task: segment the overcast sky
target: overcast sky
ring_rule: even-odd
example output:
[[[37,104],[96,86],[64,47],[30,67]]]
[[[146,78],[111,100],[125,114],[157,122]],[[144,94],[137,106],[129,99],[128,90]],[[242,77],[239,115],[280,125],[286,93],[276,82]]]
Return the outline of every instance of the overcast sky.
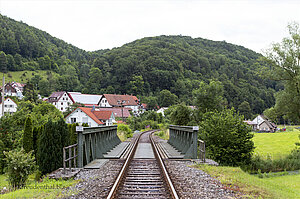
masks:
[[[87,51],[118,47],[122,45],[144,37],[163,35],[180,35],[190,36],[194,38],[199,37],[217,41],[225,40],[227,42],[244,46],[258,52],[269,47],[272,42],[280,42],[284,36],[288,36],[286,27],[290,21],[300,22],[300,0],[256,0],[242,1],[212,0],[208,1],[184,0],[165,0],[167,1],[153,0],[149,1],[143,0],[125,0],[121,1],[113,0],[107,1],[99,0],[0,0],[0,13],[18,21],[22,21],[30,25],[45,31],[54,36]]]

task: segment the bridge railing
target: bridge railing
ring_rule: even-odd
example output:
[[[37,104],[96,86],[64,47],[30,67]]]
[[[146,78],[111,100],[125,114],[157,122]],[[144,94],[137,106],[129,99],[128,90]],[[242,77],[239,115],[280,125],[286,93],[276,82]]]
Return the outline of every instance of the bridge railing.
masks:
[[[182,126],[170,125],[169,130],[169,138],[168,143],[170,144],[183,154],[184,154],[184,158],[187,159],[191,158],[192,159],[196,159],[197,157],[197,142],[199,126]]]
[[[205,142],[204,141],[199,139],[198,141],[199,149],[199,156],[198,156],[200,160],[204,163],[206,162],[206,160],[205,153],[206,155],[205,146]]]
[[[68,163],[69,167],[69,171],[71,171],[72,165],[72,159],[73,161],[73,168],[76,168],[76,159],[77,155],[76,154],[76,150],[77,144],[75,144],[65,147],[63,147],[63,174],[67,173],[66,172],[66,163]],[[68,154],[68,158],[66,158],[66,150],[70,151],[69,152]],[[72,154],[72,148],[73,150],[73,157]]]
[[[104,126],[102,127],[78,127],[76,130],[78,134],[78,143],[77,141],[78,147],[78,167],[81,168],[95,159],[103,158],[103,154],[111,150],[112,149],[121,142],[117,135],[117,126]]]

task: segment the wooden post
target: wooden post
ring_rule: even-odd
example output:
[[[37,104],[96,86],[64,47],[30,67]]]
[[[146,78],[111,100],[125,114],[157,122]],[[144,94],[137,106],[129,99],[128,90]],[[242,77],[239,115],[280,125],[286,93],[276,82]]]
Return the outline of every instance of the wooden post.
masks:
[[[72,158],[71,150],[71,146],[69,149],[69,170],[71,173],[71,156]]]
[[[66,172],[66,166],[65,159],[66,161],[65,147],[63,147],[63,174],[67,173]]]
[[[74,168],[76,168],[76,148],[75,146],[73,152],[74,150]]]

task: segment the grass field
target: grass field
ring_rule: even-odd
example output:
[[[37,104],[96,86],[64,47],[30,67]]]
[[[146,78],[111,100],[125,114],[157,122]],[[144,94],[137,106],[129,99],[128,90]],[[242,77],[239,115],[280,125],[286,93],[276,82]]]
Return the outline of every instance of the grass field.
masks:
[[[299,141],[299,137],[300,131],[297,129],[290,127],[288,127],[286,132],[270,133],[254,133],[254,135],[253,140],[256,148],[255,149],[254,153],[255,153],[265,158],[269,156],[275,159],[285,156],[291,152],[295,147],[295,143]]]
[[[44,178],[43,182],[38,183],[33,180],[34,176],[32,175],[31,175],[26,186],[24,188],[4,194],[0,194],[0,198],[9,198],[7,199],[14,198],[53,198],[64,197],[64,196],[62,192],[63,189],[72,185],[76,183],[78,181],[72,180],[57,180]],[[7,176],[3,175],[0,175],[0,189],[1,191],[4,187],[8,188]]]
[[[246,195],[245,199],[246,198],[264,198],[293,199],[300,198],[300,174],[266,178],[259,178],[256,176],[251,175],[242,171],[240,168],[236,167],[208,166],[210,165],[198,165],[195,167],[202,170],[221,181],[224,184],[236,191],[240,191]]]
[[[43,70],[37,70],[35,71],[15,71],[13,72],[11,71],[5,74],[4,73],[5,78],[5,82],[11,82],[13,81],[21,83],[25,83],[29,81],[34,75],[39,75],[43,78],[46,78],[47,76],[47,72],[49,71]],[[2,79],[3,73],[0,72],[0,76]],[[56,73],[52,71],[52,75],[53,74],[55,75]]]

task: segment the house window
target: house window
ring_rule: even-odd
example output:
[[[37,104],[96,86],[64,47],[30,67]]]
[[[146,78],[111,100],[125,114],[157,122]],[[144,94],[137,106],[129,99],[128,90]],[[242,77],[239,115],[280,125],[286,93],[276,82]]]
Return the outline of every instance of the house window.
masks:
[[[65,99],[68,100],[68,98]]]
[[[88,123],[88,117],[83,117],[82,119],[82,123]]]
[[[63,107],[61,107],[61,110],[63,110]]]
[[[61,102],[61,105],[63,105],[63,102]]]
[[[10,105],[10,107],[13,107],[13,105]]]
[[[67,102],[68,107],[70,104],[70,102]]]
[[[7,105],[4,106],[7,107]]]
[[[61,99],[64,100],[64,98]]]
[[[76,123],[76,118],[71,118],[71,123]]]

